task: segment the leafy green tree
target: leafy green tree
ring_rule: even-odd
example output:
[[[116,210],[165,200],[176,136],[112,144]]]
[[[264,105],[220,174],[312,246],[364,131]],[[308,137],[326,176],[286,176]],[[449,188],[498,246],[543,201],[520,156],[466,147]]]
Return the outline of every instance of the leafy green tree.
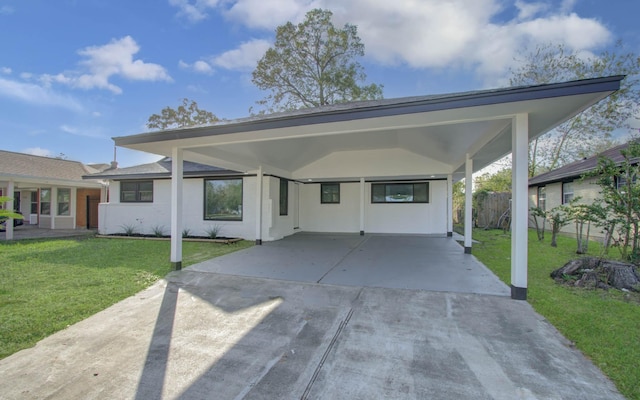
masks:
[[[601,157],[596,168],[586,176],[594,176],[601,189],[600,193],[604,210],[601,216],[600,224],[608,227],[610,233],[616,232],[617,238],[610,238],[619,249],[623,258],[635,262],[640,261],[640,141],[630,142],[628,148],[620,151],[624,160],[619,164],[606,157]]]
[[[183,97],[181,105],[174,109],[168,106],[161,110],[161,114],[152,114],[145,125],[150,129],[156,129],[161,130],[178,128],[192,126],[212,124],[219,121],[218,117],[208,111],[200,109],[195,101]]]
[[[475,178],[474,183],[475,191],[497,192],[499,193],[506,192],[511,193],[512,173],[511,168],[504,168],[494,173],[486,173]]]
[[[536,229],[537,237],[539,241],[544,241],[544,235],[546,227],[545,225],[546,223],[547,214],[545,210],[539,207],[531,207],[530,209],[531,215],[534,225]]]
[[[630,129],[629,122],[640,112],[640,57],[634,53],[625,51],[620,41],[612,52],[606,51],[598,55],[587,57],[575,51],[571,51],[563,45],[544,45],[525,55],[520,68],[511,71],[510,82],[511,86],[544,84],[615,75],[626,75],[619,91],[604,99],[531,143],[529,151],[529,175],[533,176],[546,171],[555,169],[567,163],[596,154],[604,148],[609,148],[616,143],[611,139],[611,132],[615,129],[626,127]]]
[[[547,212],[547,218],[551,226],[552,232],[551,243],[549,244],[553,247],[557,247],[557,235],[560,231],[562,227],[568,225],[571,221],[571,216],[568,207],[564,205],[560,205],[553,208]]]
[[[278,111],[320,106],[342,102],[382,98],[382,85],[360,85],[366,78],[363,67],[355,59],[364,55],[364,46],[357,34],[357,26],[346,23],[343,28],[336,28],[331,21],[332,12],[328,10],[315,9],[308,12],[304,21],[296,26],[290,22],[277,27],[275,43],[262,57],[252,75],[252,81],[260,90],[270,91],[269,95],[257,103],[267,107],[269,111]]]

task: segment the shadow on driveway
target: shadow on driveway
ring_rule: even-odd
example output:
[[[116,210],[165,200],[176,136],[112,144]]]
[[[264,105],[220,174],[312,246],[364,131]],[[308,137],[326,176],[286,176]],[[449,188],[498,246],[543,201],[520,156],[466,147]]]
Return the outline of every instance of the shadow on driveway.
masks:
[[[318,284],[197,272],[189,269],[168,275],[166,280],[24,350],[0,361],[0,392],[3,398],[13,398],[232,399],[408,399],[622,399],[610,382],[526,303],[501,296]]]

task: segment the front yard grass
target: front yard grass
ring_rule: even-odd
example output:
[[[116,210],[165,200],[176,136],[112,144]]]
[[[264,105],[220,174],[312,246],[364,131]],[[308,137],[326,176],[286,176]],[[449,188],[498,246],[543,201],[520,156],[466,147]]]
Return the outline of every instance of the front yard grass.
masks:
[[[130,240],[89,238],[85,239],[33,240],[10,242],[0,242],[0,359],[25,348],[31,347],[44,338],[92,315],[150,286],[170,271],[170,242],[164,241]],[[183,265],[186,266],[251,246],[251,242],[243,241],[231,245],[191,242],[183,242]]]
[[[550,272],[561,267],[569,260],[576,257],[576,242],[574,238],[559,236],[557,249],[550,246],[550,237],[546,237],[544,242],[538,242],[535,231],[529,231],[528,264],[528,300],[537,312],[543,316],[591,360],[612,380],[623,395],[630,399],[640,399],[640,295],[636,293],[627,293],[615,290],[608,291],[565,287],[557,284],[549,277]],[[481,242],[473,245],[473,254],[507,284],[510,285],[510,234],[504,234],[502,230],[474,230],[473,238]],[[600,256],[600,248],[598,244],[590,242],[589,255]],[[611,255],[616,256],[616,249],[611,249]]]

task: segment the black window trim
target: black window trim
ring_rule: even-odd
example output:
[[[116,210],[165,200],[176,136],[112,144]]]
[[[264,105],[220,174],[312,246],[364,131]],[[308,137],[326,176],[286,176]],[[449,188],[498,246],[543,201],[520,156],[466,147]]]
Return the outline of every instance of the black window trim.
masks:
[[[154,180],[124,180],[120,182],[120,203],[153,203],[154,199],[154,188],[155,190]],[[135,183],[136,185],[135,194],[136,200],[124,200],[123,197],[123,186],[122,188],[123,183]],[[151,183],[151,200],[140,200],[140,183]]]
[[[324,182],[320,184],[320,196],[321,204],[340,204],[341,200],[341,187],[340,182]],[[323,192],[324,188],[326,185],[335,186],[337,186],[338,191],[337,192],[338,196],[338,200],[336,201],[325,201],[323,197]]]
[[[288,208],[289,203],[288,199],[289,195],[289,180],[283,178],[279,178],[279,216],[288,216],[289,206]],[[282,192],[284,188],[284,193]]]
[[[242,176],[230,177],[231,176],[219,177],[212,176],[203,178],[203,205],[202,203],[203,219],[205,221],[219,221],[238,222],[242,222],[244,218],[244,180]],[[207,194],[206,189],[207,185],[207,181],[221,181],[224,180],[240,180],[241,184],[240,198],[241,202],[241,213],[240,218],[206,218],[206,200]]]
[[[392,181],[388,182],[371,182],[371,189],[370,198],[371,204],[429,204],[431,199],[430,192],[431,188],[430,181]],[[386,192],[386,185],[395,185],[398,184],[413,184],[415,189],[415,184],[422,184],[426,185],[426,189],[427,201],[406,201],[402,202],[384,201],[374,201],[374,186],[385,185],[385,194]]]

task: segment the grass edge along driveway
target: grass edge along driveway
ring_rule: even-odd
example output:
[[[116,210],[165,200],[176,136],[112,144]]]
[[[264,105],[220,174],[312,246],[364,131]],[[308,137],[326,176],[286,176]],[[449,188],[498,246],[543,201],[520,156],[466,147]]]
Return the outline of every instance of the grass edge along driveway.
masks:
[[[0,242],[0,360],[20,350],[31,347],[44,338],[92,315],[150,286],[171,271],[169,260],[170,241],[116,239],[85,238],[75,239],[28,240],[9,242]],[[231,245],[197,242],[183,242],[183,265],[186,266],[252,246],[251,242],[243,241]]]
[[[532,306],[602,370],[615,384],[620,392],[627,398],[640,400],[640,295],[613,290],[607,291],[564,287],[555,283],[548,275],[554,270],[562,266],[571,259],[576,258],[576,239],[562,236],[558,238],[558,248],[550,247],[550,233],[542,243],[537,240],[535,231],[530,230],[528,241],[528,301]],[[510,235],[498,230],[483,231],[479,229],[473,231],[473,238],[481,243],[473,244],[473,254],[507,284],[510,284],[511,252]],[[589,255],[600,256],[600,246],[594,242],[590,242]],[[617,250],[611,249],[610,256],[618,256]]]

